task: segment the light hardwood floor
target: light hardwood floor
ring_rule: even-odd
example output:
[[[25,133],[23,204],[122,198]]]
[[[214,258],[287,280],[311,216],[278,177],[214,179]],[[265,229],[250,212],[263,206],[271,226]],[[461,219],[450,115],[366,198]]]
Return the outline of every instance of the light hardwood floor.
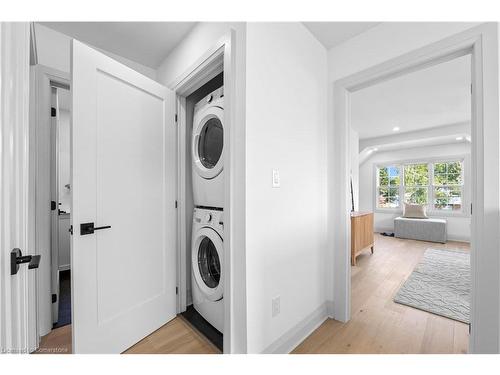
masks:
[[[466,353],[468,346],[468,325],[413,308],[394,303],[392,298],[402,284],[411,273],[427,248],[450,248],[469,249],[469,243],[451,242],[440,244],[386,237],[376,234],[375,239],[375,251],[372,256],[368,248],[358,258],[357,266],[352,267],[352,290],[351,321],[345,324],[331,319],[327,320],[298,346],[292,353]]]
[[[171,321],[124,352],[124,354],[214,354],[220,353],[219,349],[188,323],[182,316],[178,316]]]
[[[124,354],[215,354],[220,353],[219,349],[210,342],[200,333],[188,323],[180,316],[178,316],[124,352]],[[54,330],[42,338],[39,350],[38,349],[37,354],[64,354],[71,353],[71,324]]]
[[[358,258],[357,266],[352,267],[352,320],[346,324],[330,319],[326,321],[297,347],[292,353],[466,353],[468,345],[468,325],[406,306],[394,303],[392,298],[402,284],[411,273],[427,248],[451,248],[470,249],[467,243],[451,242],[440,244],[398,239],[375,235],[375,251],[372,256],[368,248]],[[221,353],[218,349],[181,317],[179,316],[130,348],[124,353],[197,353]],[[71,325],[54,330],[42,339],[39,353],[71,353]]]

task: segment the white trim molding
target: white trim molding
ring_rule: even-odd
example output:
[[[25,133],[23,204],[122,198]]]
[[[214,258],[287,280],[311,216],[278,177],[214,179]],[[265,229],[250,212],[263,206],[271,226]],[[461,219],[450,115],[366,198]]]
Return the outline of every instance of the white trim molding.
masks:
[[[334,318],[343,321],[350,319],[350,232],[349,178],[350,164],[349,136],[350,130],[350,94],[360,89],[468,54],[472,54],[472,115],[471,122],[472,134],[471,201],[473,206],[471,232],[471,275],[472,279],[471,332],[469,344],[469,353],[500,353],[500,347],[500,245],[500,214],[499,125],[499,104],[498,27],[496,23],[485,23],[452,36],[334,82],[333,87],[333,124],[328,131],[328,150],[329,218],[330,226],[338,231],[330,236],[331,252],[333,256],[333,286]]]
[[[28,22],[0,22],[0,118],[1,122],[0,149],[0,224],[0,353],[28,353],[36,350],[38,344],[36,336],[36,310],[27,301],[35,297],[35,283],[36,271],[30,270],[23,264],[16,275],[11,276],[10,267],[10,253],[13,248],[20,248],[24,256],[33,254],[33,243],[28,233],[29,173],[29,93],[30,81],[29,72],[30,50],[30,26]]]
[[[30,158],[31,162],[30,169],[30,235],[34,240],[35,252],[42,256],[37,279],[37,296],[36,300],[37,308],[37,333],[39,337],[46,335],[53,329],[51,294],[57,291],[53,289],[57,283],[57,272],[52,272],[56,264],[57,254],[52,254],[51,233],[51,212],[49,204],[51,199],[50,166],[51,160],[50,156],[51,146],[51,115],[49,110],[51,106],[51,85],[70,86],[70,74],[41,65],[31,66],[31,97],[30,110],[31,114],[30,127]]]
[[[287,354],[291,352],[326,320],[328,319],[328,304],[326,301],[305,318],[277,339],[262,352],[264,354]]]
[[[236,31],[230,30],[196,60],[184,73],[167,85],[175,91],[177,97],[178,133],[178,163],[181,167],[185,162],[186,138],[191,136],[185,133],[186,123],[185,98],[216,75],[223,71],[224,93],[224,139],[228,140],[224,155],[225,190],[224,211],[224,295],[224,332],[223,353],[245,353],[247,348],[246,335],[246,284],[234,281],[244,280],[246,258],[244,248],[244,225],[240,225],[244,217],[244,193],[244,183],[240,172],[244,170],[244,147],[241,147],[241,132],[244,128],[244,123],[237,121],[237,104],[240,99],[236,97],[236,81],[238,80],[236,66]],[[187,172],[181,168],[177,172],[179,209],[178,216],[178,268],[180,272],[178,276],[179,289],[178,306],[179,311],[183,309],[189,300],[185,297],[187,291],[186,279],[192,275],[186,275],[186,253],[181,249],[186,248],[186,224],[185,212],[186,190],[185,177]],[[237,253],[232,249],[238,249]]]

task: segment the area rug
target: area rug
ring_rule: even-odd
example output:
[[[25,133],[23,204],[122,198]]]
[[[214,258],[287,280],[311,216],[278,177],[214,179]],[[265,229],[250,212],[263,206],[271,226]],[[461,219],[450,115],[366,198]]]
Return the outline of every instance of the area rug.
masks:
[[[470,323],[470,255],[468,251],[430,248],[426,250],[422,259],[394,297],[394,302],[413,307],[462,322]]]

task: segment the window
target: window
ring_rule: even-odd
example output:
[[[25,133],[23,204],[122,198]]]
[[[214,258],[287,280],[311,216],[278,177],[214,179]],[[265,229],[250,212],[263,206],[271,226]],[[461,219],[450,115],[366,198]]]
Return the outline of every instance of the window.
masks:
[[[402,202],[427,205],[430,210],[447,212],[458,212],[463,210],[463,162],[459,160],[428,162],[418,162],[381,166],[377,167],[376,207],[383,209],[397,209],[402,207]]]
[[[462,210],[463,182],[462,163],[458,161],[449,162],[434,163],[434,179],[433,183],[434,195],[434,200],[433,204],[435,209],[441,210],[456,211]]]
[[[409,164],[404,166],[404,203],[423,204],[428,204],[429,186],[429,171],[428,164]]]
[[[395,208],[399,207],[399,200],[400,172],[399,167],[393,166],[386,166],[388,167],[378,168],[378,199],[377,206],[383,208]]]

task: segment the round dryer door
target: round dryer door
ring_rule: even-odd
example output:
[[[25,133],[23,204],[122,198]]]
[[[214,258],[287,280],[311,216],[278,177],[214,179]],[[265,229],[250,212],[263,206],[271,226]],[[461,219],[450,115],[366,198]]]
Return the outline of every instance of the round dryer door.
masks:
[[[223,243],[219,235],[212,229],[207,227],[199,230],[193,244],[192,259],[193,274],[200,289],[206,296],[210,300],[215,301],[220,300],[223,295],[222,270],[223,255]]]
[[[194,165],[197,172],[200,176],[207,179],[211,179],[217,176],[223,170],[223,110],[219,107],[208,107],[202,114],[196,115],[195,126],[193,133],[193,143],[192,148]]]

